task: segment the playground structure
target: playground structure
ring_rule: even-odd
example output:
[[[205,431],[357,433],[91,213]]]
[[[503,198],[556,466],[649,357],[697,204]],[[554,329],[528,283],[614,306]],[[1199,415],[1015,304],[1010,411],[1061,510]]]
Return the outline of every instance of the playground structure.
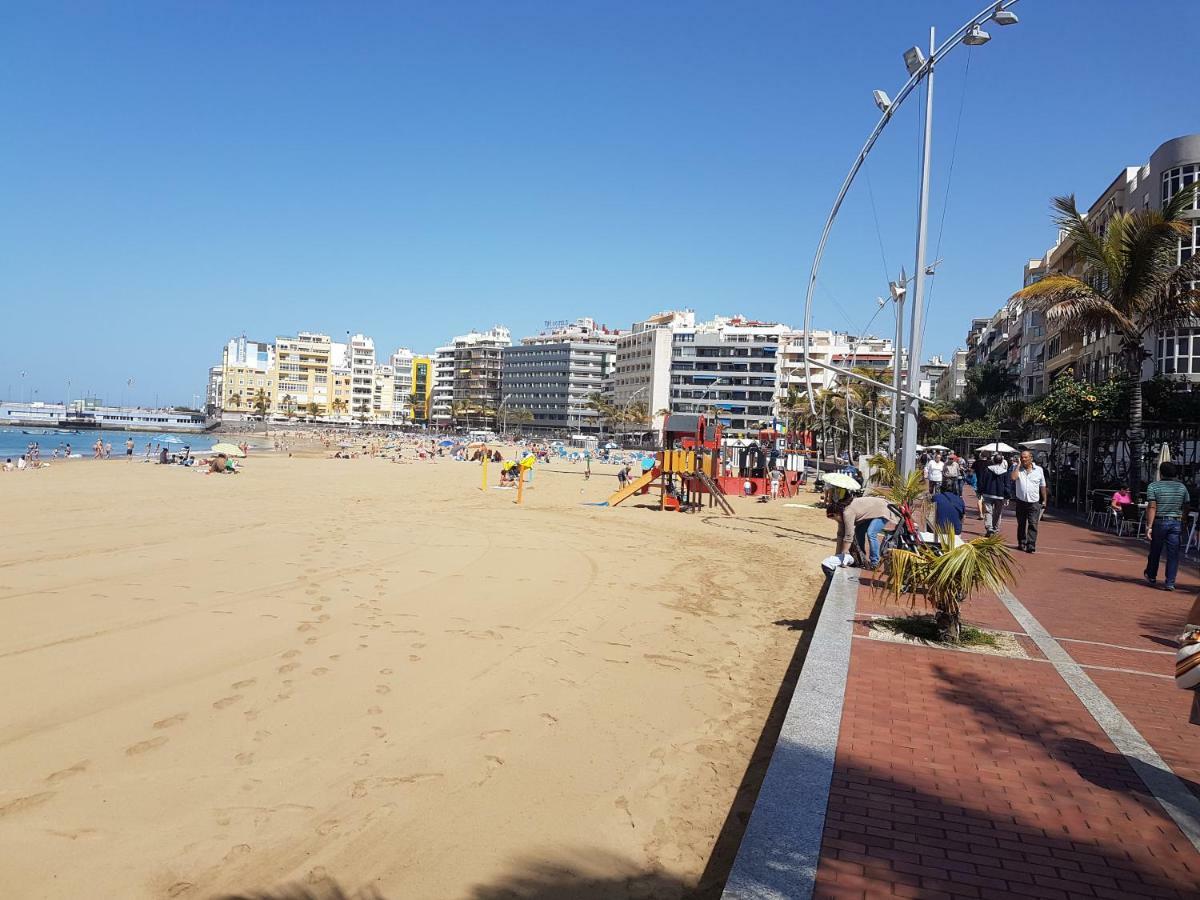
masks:
[[[655,485],[659,490],[659,510],[693,511],[704,507],[706,497],[708,507],[717,506],[726,516],[735,514],[717,480],[720,473],[722,425],[701,415],[672,414],[666,417],[663,428],[663,450],[656,454],[652,466],[615,493],[608,499],[608,506],[613,507],[636,495],[647,495]]]
[[[609,498],[607,506],[615,506],[636,495],[647,495],[656,486],[659,491],[659,509],[691,511],[717,505],[727,516],[736,514],[725,497],[730,494],[761,497],[791,497],[799,494],[805,475],[805,460],[809,452],[803,434],[790,438],[773,429],[762,429],[755,440],[725,440],[721,424],[702,415],[672,414],[664,422],[661,451],[656,454],[652,465]]]

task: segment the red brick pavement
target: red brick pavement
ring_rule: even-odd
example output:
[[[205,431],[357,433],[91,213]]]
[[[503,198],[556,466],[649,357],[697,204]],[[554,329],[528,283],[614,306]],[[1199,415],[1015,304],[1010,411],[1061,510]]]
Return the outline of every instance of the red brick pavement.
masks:
[[[817,897],[1200,897],[1200,857],[1050,663],[1041,659],[1019,660],[871,640],[857,627],[816,888]],[[1200,729],[1186,724],[1190,696],[1161,676],[1171,674],[1172,658],[1169,651],[1196,590],[1195,562],[1181,570],[1178,593],[1156,591],[1140,583],[1146,545],[1048,519],[1043,521],[1037,555],[1017,554],[1022,570],[1013,592],[1191,788],[1200,794]],[[1017,632],[1017,622],[995,597],[976,597],[964,607],[968,621]],[[859,592],[858,614],[896,613],[865,585]],[[1015,524],[1008,518],[1002,530],[1011,537]]]

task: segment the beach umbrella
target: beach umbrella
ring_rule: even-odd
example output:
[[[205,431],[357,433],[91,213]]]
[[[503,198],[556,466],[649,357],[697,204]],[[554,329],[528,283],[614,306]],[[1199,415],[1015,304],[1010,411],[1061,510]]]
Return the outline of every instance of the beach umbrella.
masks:
[[[245,456],[244,452],[238,446],[228,443],[218,443],[211,448],[210,452],[225,455],[231,457],[241,458]]]
[[[1012,453],[1016,452],[1015,448],[1003,442],[993,442],[977,448],[975,452],[989,452]]]
[[[1157,477],[1161,478],[1160,471],[1162,464],[1172,460],[1172,453],[1168,442],[1163,442],[1161,446],[1155,471]]]
[[[1051,448],[1052,442],[1052,438],[1042,438],[1034,440],[1020,443],[1019,447],[1033,451],[1044,451],[1048,452]],[[1058,449],[1067,452],[1072,452],[1081,449],[1076,445],[1067,441],[1059,441],[1057,444]]]
[[[446,447],[453,446],[455,442],[451,440],[446,439],[439,442],[439,446]]]
[[[831,486],[848,490],[861,490],[861,486],[857,480],[850,476],[842,473],[832,473],[824,475],[823,479],[824,483]]]
[[[929,450],[942,451],[947,451],[952,449],[946,446],[938,444],[925,446],[925,449]]]

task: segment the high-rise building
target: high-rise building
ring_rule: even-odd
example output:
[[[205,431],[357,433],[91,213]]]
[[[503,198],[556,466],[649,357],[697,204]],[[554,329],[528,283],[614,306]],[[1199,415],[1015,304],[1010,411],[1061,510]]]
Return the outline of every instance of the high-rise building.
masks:
[[[376,361],[374,343],[372,339],[360,333],[352,336],[349,340],[351,379],[351,413],[358,419],[371,417],[374,406]],[[390,409],[390,397],[388,403]]]
[[[371,412],[371,417],[374,422],[381,423],[392,423],[398,419],[395,403],[395,369],[390,365],[376,365],[374,372],[374,379]]]
[[[682,413],[705,413],[715,409],[722,424],[735,431],[745,431],[771,424],[775,414],[777,355],[790,330],[785,324],[752,321],[739,316],[727,317],[716,316],[712,321],[687,326],[679,325],[673,329],[670,369],[670,411]]]
[[[679,328],[695,328],[695,313],[691,310],[661,312],[633,325],[629,332],[621,334],[617,339],[612,380],[612,403],[621,408],[641,405],[648,411],[651,429],[661,430],[663,419],[662,410],[671,408],[671,366],[674,331]]]
[[[334,347],[329,335],[310,332],[299,332],[295,337],[277,336],[275,347],[278,374],[273,409],[275,413],[285,415],[310,413],[313,409],[318,416],[328,413],[332,402],[330,376]]]
[[[269,406],[272,402],[277,358],[276,347],[267,342],[249,340],[243,335],[227,342],[223,350],[220,381],[220,399],[215,402],[223,412],[242,415],[255,413],[255,399],[260,391],[264,392]]]
[[[943,402],[952,403],[962,398],[965,394],[966,382],[966,377],[969,355],[967,349],[959,348],[954,351],[947,367],[940,377],[934,389],[934,399]]]
[[[413,356],[411,365],[410,418],[415,424],[428,425],[430,421],[432,398],[434,383],[434,366],[433,359],[428,356]]]
[[[937,384],[951,365],[939,355],[934,355],[925,363],[919,366],[919,378],[917,394],[923,400],[935,400]]]
[[[205,415],[212,416],[221,411],[223,395],[222,387],[224,370],[222,365],[210,367],[207,382],[205,398]]]
[[[432,419],[435,424],[445,427],[454,424],[479,428],[495,426],[501,400],[501,354],[503,349],[511,345],[510,331],[502,325],[497,325],[485,332],[474,331],[455,337],[451,343],[435,350],[432,398]]]
[[[619,333],[597,325],[591,318],[581,318],[572,323],[547,323],[546,330],[502,351],[501,395],[504,411],[526,409],[534,416],[527,426],[537,430],[569,430],[577,432],[598,432],[602,425],[598,411],[589,403],[592,395],[601,394],[607,377],[611,374]]]
[[[843,332],[814,330],[808,340],[809,362],[818,362],[846,369],[866,369],[877,379],[883,378],[894,366],[894,349],[892,340],[871,335],[857,336]],[[789,395],[805,395],[808,383],[805,379],[804,352],[804,332],[791,332],[786,335],[778,355],[777,374],[778,383],[776,392],[777,414]],[[835,372],[810,364],[813,392],[836,388],[843,383],[843,378]],[[885,402],[890,403],[890,396]],[[890,384],[891,378],[885,380]]]
[[[413,379],[413,362],[414,356],[411,350],[407,348],[399,348],[391,356],[390,363],[393,373],[393,420],[397,422],[411,421],[412,415],[412,404],[411,400]]]

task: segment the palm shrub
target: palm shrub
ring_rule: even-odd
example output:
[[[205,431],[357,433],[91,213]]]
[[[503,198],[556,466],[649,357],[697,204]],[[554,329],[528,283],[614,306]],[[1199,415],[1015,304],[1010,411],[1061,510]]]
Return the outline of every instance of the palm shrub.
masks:
[[[884,558],[882,590],[898,603],[903,593],[909,593],[910,607],[914,607],[919,596],[933,610],[938,639],[947,643],[959,643],[962,635],[961,605],[968,596],[980,589],[999,591],[1013,584],[1015,577],[1011,552],[1000,535],[959,542],[952,550],[942,551],[937,545],[921,544],[913,550],[891,548]],[[941,547],[949,547],[955,540],[952,529],[947,528],[938,532],[938,541]]]
[[[870,473],[870,481],[873,486],[890,485],[895,481],[897,470],[897,465],[894,458],[878,452],[869,458]]]
[[[1089,333],[1112,334],[1119,338],[1121,366],[1129,379],[1130,486],[1136,494],[1141,479],[1140,464],[1143,440],[1142,371],[1148,335],[1158,331],[1191,324],[1200,314],[1200,253],[1181,262],[1181,239],[1191,235],[1192,220],[1187,213],[1194,205],[1200,184],[1192,184],[1173,195],[1161,209],[1142,209],[1114,214],[1099,232],[1078,212],[1073,195],[1054,199],[1055,219],[1081,262],[1080,275],[1052,274],[1012,295],[1026,302],[1026,307],[1043,312],[1049,324],[1060,324],[1065,334],[1075,336]]]

